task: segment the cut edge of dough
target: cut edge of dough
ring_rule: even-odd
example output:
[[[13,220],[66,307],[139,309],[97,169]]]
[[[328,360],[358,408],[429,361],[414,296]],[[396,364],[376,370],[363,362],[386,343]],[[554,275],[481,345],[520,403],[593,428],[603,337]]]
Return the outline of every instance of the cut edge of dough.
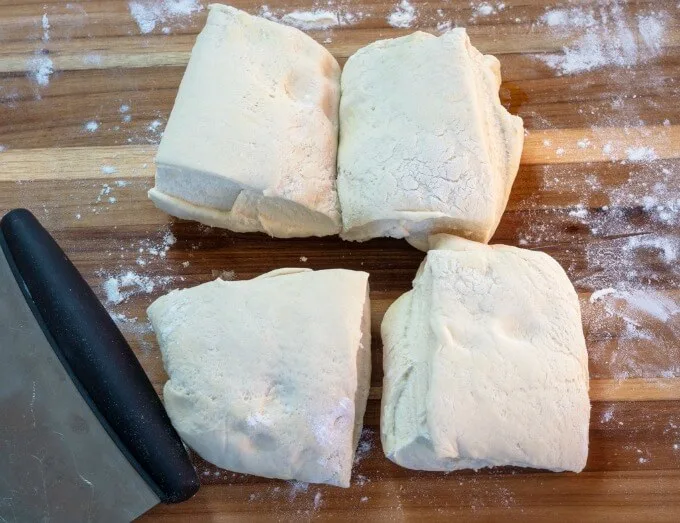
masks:
[[[357,390],[355,396],[355,422],[353,442],[353,461],[363,428],[363,422],[370,390],[370,382],[372,369],[371,354],[371,321],[370,290],[369,284],[367,279],[366,288],[366,295],[363,307],[363,312],[361,322],[361,335],[360,344],[357,353]]]
[[[340,225],[329,217],[317,211],[314,211],[292,201],[269,197],[243,189],[236,198],[233,207],[228,210],[200,205],[166,193],[155,187],[149,190],[148,195],[156,207],[171,215],[184,219],[197,221],[206,225],[227,229],[237,232],[264,232],[273,237],[283,238],[317,236],[318,237],[334,235],[340,231]]]

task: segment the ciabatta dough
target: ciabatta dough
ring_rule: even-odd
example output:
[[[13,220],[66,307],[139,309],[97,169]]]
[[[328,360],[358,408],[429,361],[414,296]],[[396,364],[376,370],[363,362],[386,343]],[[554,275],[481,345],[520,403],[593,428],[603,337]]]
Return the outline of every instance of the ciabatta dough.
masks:
[[[297,29],[272,22],[223,5],[211,5],[206,25],[197,39],[157,154],[156,185],[148,194],[158,207],[172,215],[239,232],[265,232],[276,237],[321,236],[339,233],[341,223],[335,182],[336,166],[340,67],[325,48]]]
[[[164,365],[169,378],[164,387],[164,403],[173,424],[184,441],[206,460],[230,471],[348,487],[355,450],[361,431],[370,383],[370,309],[367,273],[344,270],[311,271],[304,269],[284,269],[247,281],[215,281],[184,290],[172,292],[154,302],[147,311],[159,341]]]
[[[419,32],[400,38],[378,41],[361,49],[348,59],[343,71],[340,110],[341,136],[338,157],[338,188],[342,210],[344,239],[361,241],[380,236],[404,237],[416,247],[425,251],[428,233],[449,232],[483,242],[491,239],[504,210],[518,169],[523,141],[522,118],[510,115],[500,103],[498,92],[501,81],[499,61],[493,56],[483,55],[472,46],[464,29],[455,29],[439,37]]]
[[[389,459],[407,468],[440,471],[508,465],[556,470],[582,471],[588,454],[589,399],[588,361],[576,292],[558,262],[543,253],[500,245],[489,246],[441,234],[433,238],[433,244],[414,281],[413,290],[403,295],[389,308],[382,324],[385,375],[383,384],[381,434],[384,452]]]

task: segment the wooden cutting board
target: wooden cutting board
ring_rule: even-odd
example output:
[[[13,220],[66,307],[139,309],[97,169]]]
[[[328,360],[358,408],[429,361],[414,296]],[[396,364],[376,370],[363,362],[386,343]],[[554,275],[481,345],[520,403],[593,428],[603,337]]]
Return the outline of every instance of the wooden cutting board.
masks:
[[[587,470],[578,475],[505,468],[447,474],[413,472],[396,466],[382,456],[378,431],[382,373],[379,326],[385,310],[409,285],[423,256],[404,242],[384,239],[360,244],[344,243],[335,238],[274,240],[261,235],[236,234],[174,219],[155,209],[145,196],[153,181],[153,158],[194,40],[207,11],[191,12],[200,2],[137,1],[59,2],[6,0],[0,6],[0,215],[13,207],[29,207],[57,239],[115,317],[160,394],[166,378],[144,308],[170,288],[192,286],[221,276],[245,279],[279,267],[343,268],[370,271],[374,338],[372,387],[358,463],[349,489],[297,484],[229,473],[194,458],[203,486],[194,499],[178,506],[157,506],[142,521],[308,520],[504,518],[579,520],[680,520],[680,271],[678,262],[680,210],[680,16],[676,1],[600,2],[591,12],[586,2],[547,6],[536,0],[415,2],[408,4],[342,1],[323,7],[341,13],[339,28],[309,31],[343,63],[356,49],[377,39],[402,35],[418,28],[438,33],[450,26],[467,26],[474,46],[500,57],[503,70],[502,103],[524,118],[527,134],[522,163],[508,207],[493,241],[546,251],[562,264],[579,291],[590,358],[592,412]],[[266,11],[273,17],[314,8],[310,1],[270,2]],[[397,8],[401,20],[412,28],[391,28],[387,19]],[[256,13],[263,5],[240,0],[233,5]]]

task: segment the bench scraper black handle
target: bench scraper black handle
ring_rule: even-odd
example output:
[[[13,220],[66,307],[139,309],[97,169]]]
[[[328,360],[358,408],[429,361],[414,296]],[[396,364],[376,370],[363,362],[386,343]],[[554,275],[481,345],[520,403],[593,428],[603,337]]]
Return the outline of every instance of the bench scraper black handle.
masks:
[[[28,302],[40,317],[36,317],[61,362],[88,404],[119,448],[163,502],[180,502],[194,495],[199,487],[199,480],[182,443],[142,367],[114,322],[80,274],[54,240],[29,211],[19,208],[6,214],[0,222],[0,245]]]

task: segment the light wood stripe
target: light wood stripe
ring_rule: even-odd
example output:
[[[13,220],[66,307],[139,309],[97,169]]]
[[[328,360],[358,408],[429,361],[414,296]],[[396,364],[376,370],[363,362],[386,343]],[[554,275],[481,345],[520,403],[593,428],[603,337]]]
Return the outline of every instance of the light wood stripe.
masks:
[[[551,129],[530,131],[526,137],[521,163],[525,165],[625,161],[633,161],[636,155],[645,154],[643,148],[647,148],[659,159],[680,158],[680,126],[665,126],[646,126],[642,128],[631,128],[607,127],[587,129]]]
[[[87,179],[100,177],[131,178],[152,178],[154,174],[153,160],[156,150],[156,146],[146,145],[116,146],[57,148],[23,149],[10,150],[0,153],[0,181],[72,180]],[[108,174],[101,169],[112,166],[116,172]]]
[[[526,138],[521,163],[525,165],[622,161],[636,149],[647,147],[653,150],[658,159],[680,158],[680,126],[658,126],[641,129],[604,128],[588,129],[557,129],[530,131]],[[0,154],[0,181],[41,180],[68,180],[92,178],[100,175],[102,166],[109,165],[116,167],[118,178],[153,178],[153,159],[156,149],[154,145],[136,145],[132,146],[114,146],[32,149],[10,149]],[[603,152],[603,148],[611,142],[613,147],[610,153]],[[587,139],[587,146],[582,148],[577,143]]]
[[[615,402],[646,401],[675,401],[680,400],[680,378],[656,378],[650,379],[633,378],[624,380],[604,379],[594,379],[590,381],[590,388],[589,395],[592,402]],[[371,387],[368,399],[379,400],[382,396],[382,387]]]

